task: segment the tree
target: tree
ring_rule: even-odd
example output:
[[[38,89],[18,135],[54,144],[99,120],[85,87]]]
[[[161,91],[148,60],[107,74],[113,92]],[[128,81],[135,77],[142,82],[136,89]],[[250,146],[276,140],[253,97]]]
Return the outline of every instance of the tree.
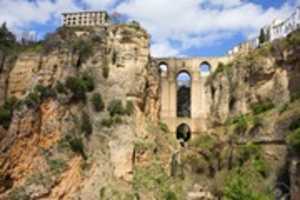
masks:
[[[263,29],[261,29],[260,32],[259,39],[259,43],[262,44],[265,42],[266,42],[266,35]]]
[[[13,33],[10,32],[7,28],[7,26],[5,22],[4,22],[0,28],[0,50],[7,52],[9,49],[13,48],[16,44],[16,39]]]

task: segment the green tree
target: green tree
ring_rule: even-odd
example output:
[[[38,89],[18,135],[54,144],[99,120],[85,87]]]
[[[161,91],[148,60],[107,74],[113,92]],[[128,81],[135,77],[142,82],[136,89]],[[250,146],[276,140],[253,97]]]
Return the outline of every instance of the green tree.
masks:
[[[0,28],[0,50],[4,51],[5,52],[9,51],[12,48],[16,45],[16,39],[13,33],[10,32],[7,28],[7,26],[5,22],[4,22]]]
[[[259,39],[259,43],[262,44],[265,42],[266,42],[266,35],[263,29],[261,29],[260,32]]]

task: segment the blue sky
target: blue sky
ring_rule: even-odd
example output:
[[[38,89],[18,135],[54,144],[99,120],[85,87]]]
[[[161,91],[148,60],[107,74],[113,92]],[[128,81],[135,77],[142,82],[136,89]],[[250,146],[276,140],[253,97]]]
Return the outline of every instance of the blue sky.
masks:
[[[289,16],[296,8],[300,4],[300,0],[0,0],[0,23],[6,21],[10,29],[18,35],[25,31],[35,31],[40,39],[47,33],[54,31],[61,24],[61,13],[64,12],[86,10],[107,10],[109,13],[116,12],[123,14],[131,20],[133,19],[139,21],[144,28],[151,34],[151,54],[156,57],[179,56],[218,56],[223,55],[231,48],[241,42],[254,37],[258,34],[261,27],[272,22],[275,18],[279,19],[283,19]]]

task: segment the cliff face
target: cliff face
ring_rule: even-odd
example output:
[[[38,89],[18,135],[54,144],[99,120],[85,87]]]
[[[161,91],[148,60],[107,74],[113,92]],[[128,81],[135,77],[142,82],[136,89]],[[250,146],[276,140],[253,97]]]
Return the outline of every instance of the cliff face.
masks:
[[[129,189],[128,182],[132,179],[133,165],[134,138],[138,135],[140,123],[132,113],[135,109],[137,114],[143,109],[153,109],[145,104],[145,92],[148,83],[147,70],[149,59],[149,38],[146,32],[137,26],[129,25],[110,26],[107,30],[87,30],[86,35],[78,37],[71,31],[67,29],[62,29],[52,36],[40,47],[34,47],[22,52],[10,66],[1,61],[1,81],[6,84],[1,84],[1,99],[18,99],[13,106],[13,113],[8,127],[1,129],[1,199],[71,199],[75,198],[90,199],[99,199],[100,189],[110,185],[119,184],[124,185],[125,190]],[[100,95],[105,107],[96,113],[95,106],[100,101],[92,100],[96,93]],[[111,102],[120,100],[122,108],[113,106]],[[83,85],[88,78],[90,86]],[[119,116],[114,116],[113,112],[118,112]],[[74,47],[73,42],[81,44]],[[87,44],[89,49],[83,49]],[[78,77],[82,79],[73,81]],[[80,92],[83,87],[83,93]]]
[[[159,121],[160,97],[160,73],[149,55],[149,36],[144,30],[135,24],[116,25],[103,29],[98,28],[81,30],[65,28],[61,28],[41,43],[24,48],[16,58],[11,55],[0,53],[0,100],[3,105],[0,109],[0,176],[0,199],[194,199],[216,199],[225,197],[229,199],[237,193],[244,195],[250,199],[273,199],[273,191],[279,189],[281,196],[290,194],[294,200],[298,198],[298,185],[299,163],[296,151],[289,148],[291,141],[286,142],[288,135],[300,128],[299,93],[300,89],[299,42],[295,40],[287,44],[285,40],[275,42],[272,46],[267,44],[249,54],[233,58],[230,64],[222,65],[207,79],[205,92],[209,99],[208,104],[211,114],[208,120],[209,127],[207,132],[192,136],[190,141],[183,148],[178,142],[175,135],[169,132],[168,127]]]

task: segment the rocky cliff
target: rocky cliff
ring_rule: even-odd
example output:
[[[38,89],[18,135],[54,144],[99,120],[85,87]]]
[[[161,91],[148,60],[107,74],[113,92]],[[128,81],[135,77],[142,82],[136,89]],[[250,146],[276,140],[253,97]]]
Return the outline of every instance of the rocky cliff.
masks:
[[[124,25],[115,25],[105,28],[60,28],[40,43],[18,47],[15,52],[2,50],[0,54],[0,101],[2,105],[0,109],[0,199],[119,199],[255,199],[278,199],[288,195],[294,200],[299,199],[299,143],[300,114],[299,105],[300,77],[299,32],[291,34],[288,38],[264,45],[246,55],[236,56],[229,65],[220,63],[218,69],[209,76],[205,88],[210,98],[209,106],[211,114],[208,120],[209,128],[207,132],[192,135],[191,140],[182,147],[176,139],[174,133],[170,133],[167,126],[159,121],[159,103],[160,75],[156,63],[152,61],[149,51],[149,34],[135,23]]]

